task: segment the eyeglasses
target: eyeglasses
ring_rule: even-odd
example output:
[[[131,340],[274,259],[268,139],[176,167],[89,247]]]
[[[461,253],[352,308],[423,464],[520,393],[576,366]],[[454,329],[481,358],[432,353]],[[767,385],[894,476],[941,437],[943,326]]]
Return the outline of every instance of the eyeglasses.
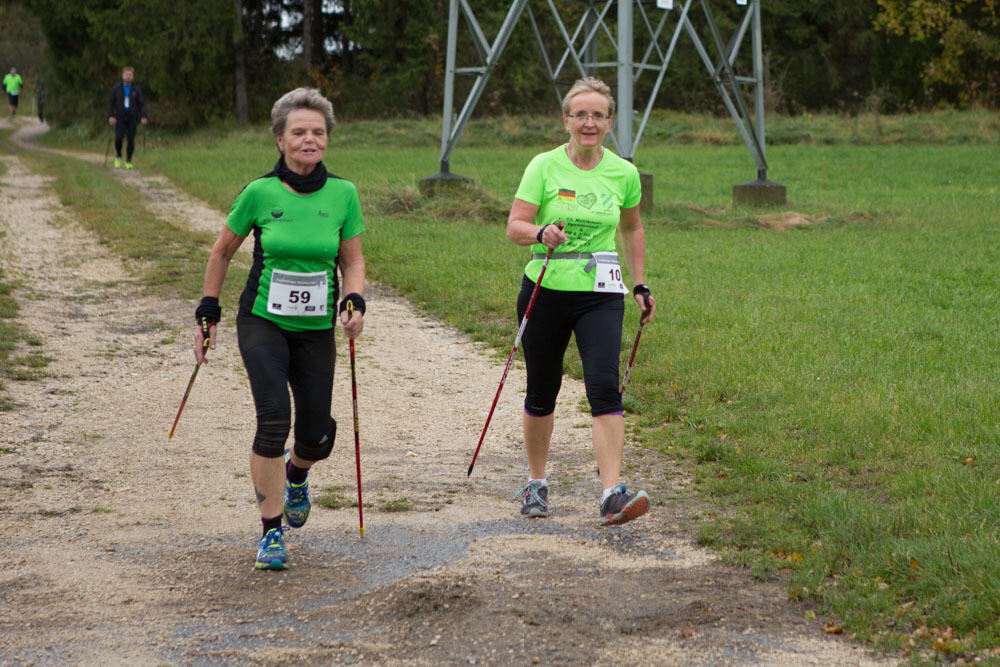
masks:
[[[585,123],[591,118],[595,123],[600,123],[606,120],[610,119],[610,115],[606,115],[600,112],[588,113],[581,111],[573,114],[568,114],[568,117],[579,123]]]

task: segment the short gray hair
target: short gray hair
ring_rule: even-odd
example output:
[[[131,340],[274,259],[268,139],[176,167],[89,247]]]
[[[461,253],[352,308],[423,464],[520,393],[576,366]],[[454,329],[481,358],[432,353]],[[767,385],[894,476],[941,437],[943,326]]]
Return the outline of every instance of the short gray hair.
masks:
[[[572,98],[580,94],[590,92],[595,92],[601,94],[607,99],[608,103],[609,113],[613,116],[615,109],[615,100],[612,95],[610,87],[603,81],[595,77],[587,77],[576,80],[573,85],[562,100],[562,109],[564,115],[568,115]]]
[[[276,101],[272,107],[271,114],[271,131],[275,137],[280,136],[284,132],[288,117],[292,111],[300,109],[309,109],[319,112],[325,119],[327,134],[331,131],[335,123],[333,104],[328,100],[315,88],[300,87],[285,94]]]

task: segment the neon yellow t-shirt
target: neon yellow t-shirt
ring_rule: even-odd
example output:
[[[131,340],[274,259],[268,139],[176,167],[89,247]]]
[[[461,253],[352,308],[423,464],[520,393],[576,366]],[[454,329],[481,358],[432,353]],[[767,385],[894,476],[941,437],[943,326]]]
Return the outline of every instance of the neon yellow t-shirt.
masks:
[[[3,79],[3,83],[5,91],[8,94],[18,95],[23,82],[23,80],[20,74],[13,74],[7,73]]]
[[[638,171],[634,165],[605,148],[601,160],[593,170],[581,170],[569,160],[566,144],[534,157],[525,170],[515,198],[540,207],[534,221],[539,225],[563,221],[569,240],[556,249],[556,253],[585,253],[615,251],[615,235],[620,219],[621,209],[637,206],[641,198],[641,187]],[[555,259],[550,262],[544,277],[544,288],[565,291],[593,291],[595,275],[584,270],[590,260],[583,259]],[[536,282],[544,260],[533,259],[526,266],[524,275]],[[543,244],[531,244],[532,253],[545,253],[547,249]]]

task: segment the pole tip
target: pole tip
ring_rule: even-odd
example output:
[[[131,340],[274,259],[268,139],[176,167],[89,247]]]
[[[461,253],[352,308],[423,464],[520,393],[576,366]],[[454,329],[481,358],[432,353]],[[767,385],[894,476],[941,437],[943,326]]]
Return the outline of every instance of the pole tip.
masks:
[[[360,532],[360,537],[363,539],[365,531],[364,527],[363,526],[359,528]]]
[[[173,428],[169,429],[168,430],[168,439],[172,439],[173,433]]]

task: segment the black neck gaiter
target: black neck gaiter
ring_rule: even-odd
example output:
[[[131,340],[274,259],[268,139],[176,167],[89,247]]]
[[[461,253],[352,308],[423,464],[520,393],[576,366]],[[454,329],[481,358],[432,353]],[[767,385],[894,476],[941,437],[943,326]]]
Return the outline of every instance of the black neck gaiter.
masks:
[[[284,155],[281,155],[271,175],[275,175],[282,181],[290,186],[296,191],[302,193],[311,193],[321,189],[327,180],[328,173],[326,168],[322,161],[317,164],[311,173],[305,175],[301,175],[289,169],[286,164],[284,159]]]

